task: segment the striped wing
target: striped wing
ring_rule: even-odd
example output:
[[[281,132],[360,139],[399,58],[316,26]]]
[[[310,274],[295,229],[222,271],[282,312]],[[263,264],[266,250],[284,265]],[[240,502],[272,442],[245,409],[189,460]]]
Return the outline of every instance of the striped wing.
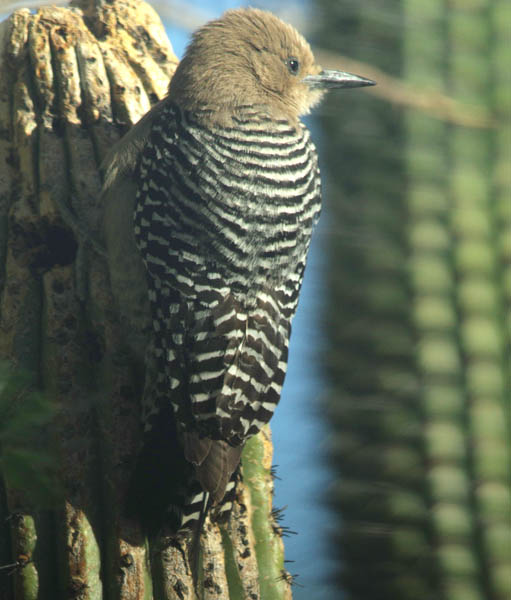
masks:
[[[247,311],[230,295],[212,309],[209,318],[197,320],[190,334],[189,361],[191,376],[189,380],[189,392],[193,416],[201,432],[214,439],[224,439],[237,446],[259,431],[262,426],[269,421],[279,399],[287,362],[287,350],[289,334],[289,322],[282,317],[270,293],[260,293],[256,306]]]
[[[315,150],[305,130],[283,121],[274,123],[250,110],[233,128],[207,128],[170,105],[157,119],[139,165],[135,236],[147,269],[155,335],[155,354],[165,362],[165,380],[188,460],[195,465],[204,488],[212,492],[219,482],[209,481],[215,470],[207,461],[213,457],[225,465],[220,486],[224,487],[237,464],[242,443],[269,421],[279,399],[286,368],[291,319],[296,308],[312,228],[319,215],[320,190]],[[158,407],[150,407],[146,414],[154,414]]]

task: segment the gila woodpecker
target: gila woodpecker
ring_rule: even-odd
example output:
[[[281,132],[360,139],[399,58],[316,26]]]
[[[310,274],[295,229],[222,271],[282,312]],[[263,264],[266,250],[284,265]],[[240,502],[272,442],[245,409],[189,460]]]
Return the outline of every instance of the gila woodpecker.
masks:
[[[373,85],[372,81],[349,73],[320,69],[304,37],[268,12],[255,9],[236,9],[203,26],[194,35],[171,81],[168,96],[159,103],[123,138],[108,161],[105,183],[105,227],[112,283],[122,310],[134,323],[148,294],[152,320],[152,333],[146,358],[148,369],[143,410],[146,459],[173,469],[181,452],[185,475],[178,484],[175,473],[168,473],[171,491],[167,515],[176,530],[196,524],[207,509],[214,508],[218,516],[229,514],[243,445],[271,419],[280,397],[286,370],[291,322],[297,306],[311,234],[320,214],[320,181],[316,152],[308,131],[298,118],[319,102],[327,89]]]

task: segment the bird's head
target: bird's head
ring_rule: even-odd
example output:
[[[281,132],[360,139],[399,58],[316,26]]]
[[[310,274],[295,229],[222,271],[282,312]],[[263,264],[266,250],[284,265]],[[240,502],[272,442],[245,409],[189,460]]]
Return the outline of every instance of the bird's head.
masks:
[[[307,114],[321,99],[327,89],[373,85],[370,80],[343,72],[322,70],[316,63],[309,44],[292,26],[285,23],[269,12],[248,8],[227,11],[221,18],[206,24],[195,33],[171,82],[169,92],[170,98],[184,109],[194,112],[205,109],[211,111],[212,118],[225,123],[242,107],[259,106],[275,117],[284,117],[294,121],[301,115]]]

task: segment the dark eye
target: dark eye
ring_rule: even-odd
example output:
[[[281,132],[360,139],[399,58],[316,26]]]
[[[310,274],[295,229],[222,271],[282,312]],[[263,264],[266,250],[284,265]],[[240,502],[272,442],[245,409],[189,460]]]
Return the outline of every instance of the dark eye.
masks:
[[[297,58],[293,57],[291,57],[286,60],[286,64],[290,73],[293,75],[297,75],[299,71],[300,67],[300,64]]]

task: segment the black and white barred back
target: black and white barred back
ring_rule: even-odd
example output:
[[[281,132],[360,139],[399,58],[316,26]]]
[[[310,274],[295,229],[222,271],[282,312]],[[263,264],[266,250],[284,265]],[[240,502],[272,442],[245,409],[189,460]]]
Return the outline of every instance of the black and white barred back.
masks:
[[[160,363],[155,393],[146,394],[144,410],[145,430],[150,431],[171,402],[178,435],[187,460],[196,468],[196,487],[188,491],[188,510],[182,509],[181,526],[196,518],[206,492],[213,504],[221,502],[227,489],[231,489],[244,442],[270,420],[280,396],[286,370],[291,321],[296,309],[311,233],[320,211],[320,182],[315,148],[304,125],[274,119],[250,106],[245,108],[230,126],[205,126],[207,115],[191,115],[170,104],[155,121],[138,166],[135,232],[137,244],[147,269],[154,329],[153,358]]]

